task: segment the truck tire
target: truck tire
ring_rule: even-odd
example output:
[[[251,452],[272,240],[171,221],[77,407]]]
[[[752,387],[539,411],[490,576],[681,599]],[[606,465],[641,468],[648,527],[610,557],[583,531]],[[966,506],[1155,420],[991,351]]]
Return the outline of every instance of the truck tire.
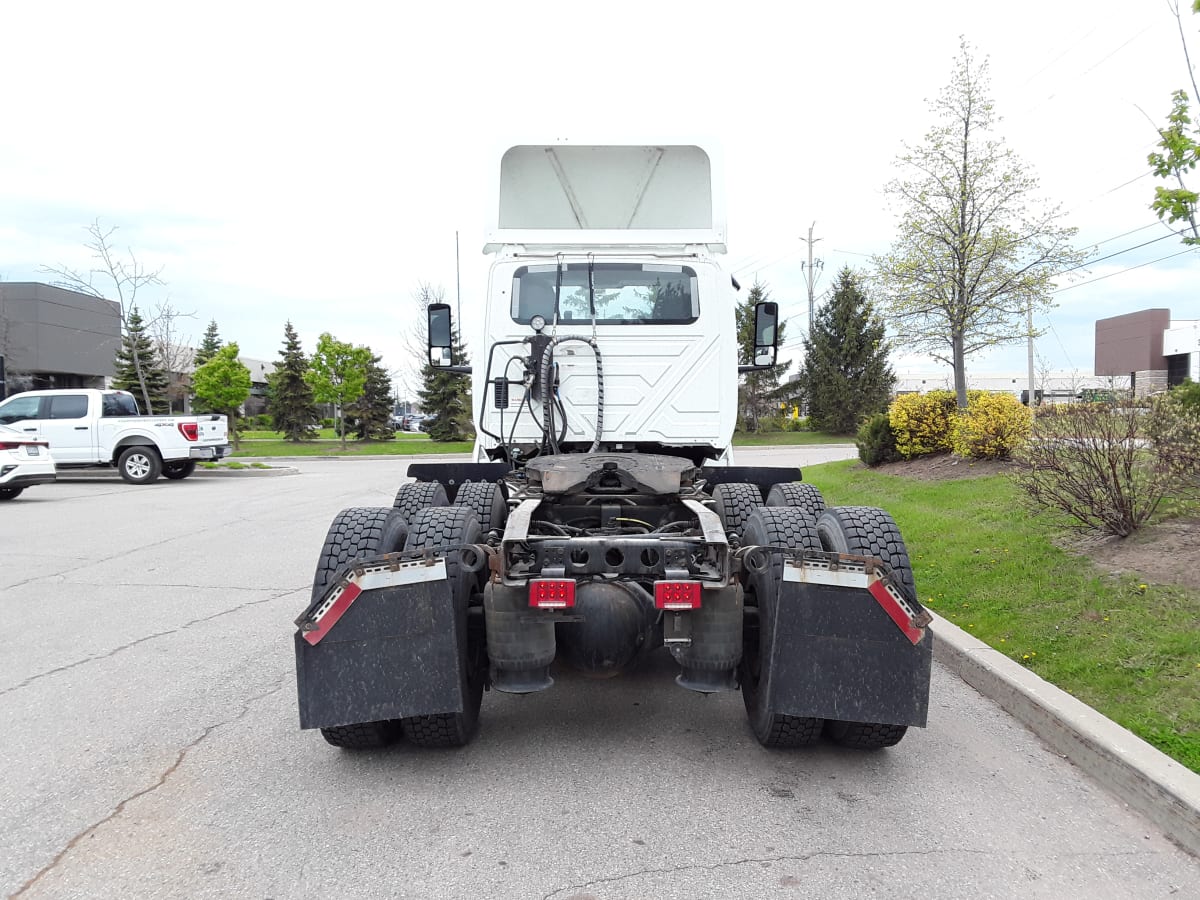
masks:
[[[822,733],[823,719],[780,714],[768,705],[770,670],[770,662],[760,650],[771,645],[778,604],[778,594],[783,572],[783,558],[778,554],[770,554],[763,572],[748,571],[744,581],[747,606],[757,606],[757,619],[748,618],[744,632],[744,647],[739,672],[743,697],[752,730],[764,747],[783,748],[805,746],[817,741]],[[748,515],[742,545],[775,546],[806,550],[820,550],[820,545],[814,519],[801,509],[788,507],[760,507]]]
[[[734,533],[741,535],[750,514],[763,503],[761,491],[756,484],[730,482],[717,485],[713,492],[715,509],[721,520],[727,534]]]
[[[141,485],[151,483],[159,477],[162,469],[162,461],[155,448],[147,445],[135,445],[124,448],[120,453],[117,460],[117,468],[122,479],[128,483]]]
[[[356,507],[342,510],[334,519],[328,531],[318,562],[313,582],[312,600],[322,596],[341,570],[353,560],[403,549],[407,534],[407,526],[402,514],[391,508]],[[330,745],[353,750],[378,749],[394,742],[403,734],[400,720],[381,720],[320,729],[323,736]]]
[[[508,511],[502,491],[497,484],[489,482],[467,482],[460,485],[454,502],[454,506],[466,506],[474,509],[479,519],[482,531],[503,530]]]
[[[412,482],[401,486],[398,490],[393,503],[393,508],[400,510],[407,520],[411,521],[421,510],[432,507],[444,507],[448,505],[448,499],[444,488],[439,482]]]
[[[402,735],[401,723],[397,720],[385,720],[341,726],[328,727],[320,729],[324,738],[330,745],[350,750],[367,750],[383,748],[399,740]]]
[[[17,486],[15,487],[0,487],[0,501],[4,501],[16,499],[24,490],[24,486]]]
[[[196,462],[192,460],[164,462],[162,472],[163,476],[172,480],[181,480],[186,478],[193,474],[196,468]]]
[[[891,515],[881,509],[873,507],[852,506],[828,508],[817,519],[817,530],[823,550],[874,557],[890,566],[910,598],[916,600],[915,584],[909,557],[898,527]]]
[[[769,490],[765,505],[769,507],[790,507],[802,509],[807,512],[815,519],[827,508],[820,490],[813,485],[801,482],[775,484]]]
[[[470,572],[462,566],[458,550],[446,553],[447,572],[460,633],[460,653],[458,669],[464,708],[461,712],[445,713],[409,717],[402,720],[404,732],[412,743],[427,747],[461,747],[471,740],[477,727],[487,667],[482,616],[470,616],[470,606],[482,603],[480,574]],[[412,520],[405,550],[448,547],[479,542],[482,529],[474,509],[468,506],[423,508]]]
[[[826,510],[817,521],[817,529],[823,549],[831,551],[879,558],[892,569],[906,594],[915,600],[917,595],[910,561],[903,539],[893,518],[884,510],[872,507],[835,507]],[[829,720],[826,724],[826,735],[836,743],[854,749],[877,750],[896,745],[905,735],[908,726],[885,723],[869,723]]]

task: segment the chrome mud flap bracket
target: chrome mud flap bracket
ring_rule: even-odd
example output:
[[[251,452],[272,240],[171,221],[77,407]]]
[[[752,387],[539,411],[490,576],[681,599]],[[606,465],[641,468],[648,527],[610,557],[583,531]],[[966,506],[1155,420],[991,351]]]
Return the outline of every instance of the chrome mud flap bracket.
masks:
[[[463,710],[459,660],[465,651],[465,627],[456,613],[443,557],[405,558],[398,553],[355,562],[296,621],[295,647],[300,727],[317,728]]]
[[[919,604],[906,596],[890,572],[879,561],[834,554],[805,554],[799,558],[785,560],[771,654],[770,706],[780,713],[857,722],[926,726],[927,719],[933,636],[927,626],[931,617]]]

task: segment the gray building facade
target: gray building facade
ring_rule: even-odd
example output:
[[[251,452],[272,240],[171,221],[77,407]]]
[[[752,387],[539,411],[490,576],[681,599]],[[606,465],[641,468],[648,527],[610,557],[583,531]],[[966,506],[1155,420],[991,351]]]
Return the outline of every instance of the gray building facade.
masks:
[[[121,340],[120,307],[118,303],[47,284],[27,282],[0,282],[0,354],[4,357],[6,376],[6,395],[29,389],[104,387],[105,379],[114,375],[114,358]]]

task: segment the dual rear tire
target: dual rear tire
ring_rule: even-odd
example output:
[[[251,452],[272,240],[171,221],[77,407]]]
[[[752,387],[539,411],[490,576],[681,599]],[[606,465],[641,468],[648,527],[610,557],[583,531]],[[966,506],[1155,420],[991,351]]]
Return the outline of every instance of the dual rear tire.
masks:
[[[740,675],[743,697],[752,731],[763,747],[788,748],[814,744],[823,734],[838,745],[871,751],[893,746],[905,736],[907,726],[885,723],[867,723],[786,715],[771,706],[769,700],[772,674],[769,657],[774,640],[783,567],[783,556],[777,553],[768,555],[762,572],[749,571],[744,581],[748,613]],[[887,512],[873,507],[826,507],[818,489],[805,483],[774,485],[768,494],[767,505],[748,512],[742,519],[741,544],[759,546],[771,545],[799,550],[847,553],[879,558],[891,567],[905,591],[915,598],[914,582],[908,555],[897,525]]]
[[[471,614],[471,608],[480,604],[480,576],[463,567],[458,550],[450,550],[446,555],[459,654],[456,666],[464,708],[460,711],[321,728],[322,736],[333,746],[355,750],[381,749],[404,736],[421,747],[453,747],[467,744],[476,730],[487,668],[481,616]],[[314,578],[312,599],[322,596],[335,578],[353,560],[403,550],[447,548],[476,543],[480,538],[480,524],[473,508],[439,506],[419,509],[409,521],[400,508],[352,508],[341,511],[329,528]]]

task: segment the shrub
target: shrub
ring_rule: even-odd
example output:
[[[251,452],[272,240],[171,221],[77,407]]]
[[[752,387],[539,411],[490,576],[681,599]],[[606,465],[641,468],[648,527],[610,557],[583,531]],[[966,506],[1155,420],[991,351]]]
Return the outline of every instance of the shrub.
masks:
[[[1013,455],[1019,467],[1014,480],[1027,496],[1035,510],[1050,509],[1060,511],[1074,519],[1077,526],[1119,536],[1129,535],[1150,518],[1175,480],[1147,445],[1144,434],[1147,419],[1141,409],[1104,404],[1081,403],[1055,407],[1035,417],[1030,440]]]
[[[268,414],[259,414],[254,417],[254,425],[257,430],[271,430],[273,427],[273,422],[272,417]]]
[[[955,414],[951,424],[950,439],[951,448],[955,454],[976,459],[1006,459],[1028,440],[1032,423],[1032,413],[1014,395],[1004,392],[974,391],[969,394],[968,408]]]
[[[325,429],[333,429],[335,425],[334,419],[330,417],[326,417],[321,420],[321,427]]]
[[[1147,435],[1152,443],[1157,462],[1169,484],[1169,492],[1178,499],[1200,499],[1200,384],[1186,382],[1156,400],[1145,418]]]
[[[897,461],[900,457],[896,447],[896,439],[887,413],[877,413],[864,420],[857,433],[856,442],[860,459],[868,466],[874,467],[884,463]]]
[[[895,436],[896,449],[903,458],[910,458],[950,450],[950,430],[956,408],[956,397],[952,391],[936,390],[921,394],[902,394],[892,402],[888,415],[891,428]]]

